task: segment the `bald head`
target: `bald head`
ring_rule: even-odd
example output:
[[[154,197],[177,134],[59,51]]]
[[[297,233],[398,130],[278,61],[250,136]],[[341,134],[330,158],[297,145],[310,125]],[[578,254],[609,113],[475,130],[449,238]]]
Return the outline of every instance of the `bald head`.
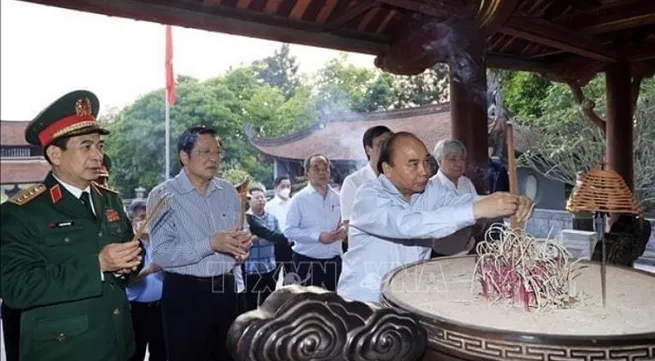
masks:
[[[380,158],[378,162],[378,171],[386,176],[398,189],[402,195],[408,197],[415,193],[420,193],[424,191],[427,183],[430,172],[430,155],[425,145],[418,137],[411,133],[405,132],[400,132],[393,135],[386,141],[381,151]]]
[[[415,135],[409,132],[399,132],[390,136],[384,143],[380,152],[380,157],[377,163],[377,169],[380,174],[384,174],[383,163],[386,163],[390,165],[394,165],[394,159],[395,149],[399,147],[405,148],[410,145],[418,146],[421,145],[427,150],[423,142]]]

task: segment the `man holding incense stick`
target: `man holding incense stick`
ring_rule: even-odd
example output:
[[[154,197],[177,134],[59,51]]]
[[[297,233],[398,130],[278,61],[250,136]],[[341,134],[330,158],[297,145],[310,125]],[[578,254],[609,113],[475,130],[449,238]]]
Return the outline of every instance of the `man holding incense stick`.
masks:
[[[216,175],[222,159],[224,147],[215,129],[201,126],[188,129],[178,138],[178,153],[182,169],[177,176],[161,184],[150,192],[147,208],[150,213],[164,195],[170,195],[169,204],[150,226],[153,262],[165,270],[161,302],[167,356],[169,361],[208,360],[231,360],[226,344],[227,331],[237,315],[237,300],[234,267],[248,257],[252,241],[251,233],[242,230],[241,200],[234,186]]]
[[[61,97],[38,115],[26,128],[25,139],[30,144],[40,146],[53,169],[42,183],[26,189],[1,206],[0,296],[8,305],[22,310],[20,333],[20,361],[68,360],[127,361],[134,352],[134,341],[128,301],[125,292],[125,275],[138,271],[142,263],[141,249],[138,242],[130,241],[133,235],[130,223],[123,210],[122,201],[116,192],[94,182],[99,176],[103,155],[104,142],[100,136],[108,133],[96,120],[99,102],[95,95],[87,91],[75,91]]]
[[[382,279],[387,273],[395,268],[417,261],[429,259],[431,239],[442,238],[473,224],[479,219],[516,215],[519,222],[526,220],[531,214],[532,201],[525,197],[499,192],[486,196],[471,194],[460,195],[453,191],[428,180],[431,156],[423,142],[411,133],[401,132],[393,135],[384,143],[377,166],[380,177],[361,186],[355,197],[349,231],[350,247],[344,256],[343,271],[339,280],[337,292],[343,297],[354,300],[379,302]]]

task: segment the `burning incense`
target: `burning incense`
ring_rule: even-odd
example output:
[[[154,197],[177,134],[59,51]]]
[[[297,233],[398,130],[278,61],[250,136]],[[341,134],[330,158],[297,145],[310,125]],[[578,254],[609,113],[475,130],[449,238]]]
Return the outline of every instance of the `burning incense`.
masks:
[[[472,287],[479,281],[483,296],[494,303],[503,300],[522,305],[526,311],[533,309],[541,310],[548,307],[563,308],[571,307],[577,300],[572,285],[572,280],[579,275],[580,267],[575,264],[579,261],[569,262],[570,255],[562,242],[551,240],[537,241],[520,228],[506,229],[499,225],[492,225],[486,233],[484,241],[478,244],[476,250],[478,257],[473,276]]]

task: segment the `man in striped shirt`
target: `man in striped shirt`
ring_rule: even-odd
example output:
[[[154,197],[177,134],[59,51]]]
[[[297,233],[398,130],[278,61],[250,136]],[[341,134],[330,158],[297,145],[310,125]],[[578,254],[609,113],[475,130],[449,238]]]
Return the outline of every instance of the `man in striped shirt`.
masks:
[[[185,131],[178,140],[178,155],[183,168],[176,177],[166,181],[153,189],[148,198],[148,211],[152,210],[164,194],[171,195],[168,204],[150,227],[153,261],[165,271],[161,302],[166,347],[169,361],[207,360],[231,360],[226,344],[227,331],[236,317],[237,302],[233,269],[236,263],[248,257],[252,240],[249,232],[240,230],[241,201],[235,189],[228,181],[215,177],[223,155],[222,142],[214,129],[203,127],[195,127]]]

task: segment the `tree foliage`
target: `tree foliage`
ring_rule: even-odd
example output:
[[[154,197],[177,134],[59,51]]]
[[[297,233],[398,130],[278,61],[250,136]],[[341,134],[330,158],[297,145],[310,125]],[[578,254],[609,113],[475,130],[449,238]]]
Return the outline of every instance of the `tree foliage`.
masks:
[[[288,99],[294,96],[297,88],[300,87],[300,81],[298,73],[298,66],[297,59],[290,55],[289,44],[283,44],[280,49],[276,50],[273,55],[258,61],[255,61],[252,65],[258,79],[272,87],[279,89],[286,99]]]
[[[554,83],[547,86],[545,97],[531,100],[526,96],[523,101],[513,103],[515,108],[511,110],[520,115],[514,119],[519,124],[528,127],[537,135],[536,142],[529,152],[523,154],[519,160],[523,164],[528,165],[548,177],[571,185],[575,183],[576,173],[580,171],[587,171],[603,162],[606,152],[606,137],[599,127],[588,120],[583,113],[580,106],[575,102],[570,88],[565,84]],[[644,203],[655,196],[655,80],[651,79],[643,82],[637,107],[634,116],[634,176],[635,196]],[[601,74],[592,80],[584,89],[585,96],[597,105],[596,110],[601,116],[606,117],[605,96],[605,77]],[[543,115],[532,117],[524,114],[532,114],[528,109],[536,110]],[[536,88],[528,85],[528,89]]]
[[[304,129],[320,120],[332,117],[339,113],[356,112],[368,112],[425,105],[444,100],[447,94],[446,68],[438,67],[415,77],[401,77],[381,72],[377,69],[357,67],[349,63],[345,54],[330,60],[315,74],[308,76],[298,73],[297,59],[290,54],[288,46],[284,45],[270,56],[246,66],[229,69],[225,74],[202,81],[186,75],[177,75],[177,102],[170,110],[171,132],[171,177],[180,172],[176,140],[187,127],[202,125],[212,126],[218,131],[224,143],[225,157],[219,172],[226,172],[229,176],[243,171],[255,181],[260,181],[270,188],[272,181],[272,161],[256,151],[249,143],[248,136],[279,137]],[[164,89],[157,89],[139,98],[132,104],[119,111],[114,111],[104,121],[113,132],[108,139],[106,149],[116,167],[112,170],[111,181],[127,197],[133,196],[135,188],[141,186],[149,190],[165,179],[165,116]]]

